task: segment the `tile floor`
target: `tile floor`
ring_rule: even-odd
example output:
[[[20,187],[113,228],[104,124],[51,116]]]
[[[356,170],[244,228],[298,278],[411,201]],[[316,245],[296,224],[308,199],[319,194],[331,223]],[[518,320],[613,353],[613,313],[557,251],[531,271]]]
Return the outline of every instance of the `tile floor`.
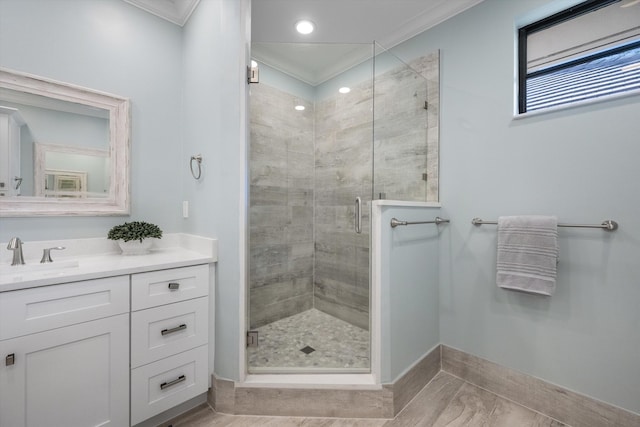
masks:
[[[289,369],[306,368],[305,373],[316,369],[326,373],[327,369],[339,371],[346,370],[355,372],[369,369],[369,331],[360,328],[316,309],[311,309],[301,313],[276,321],[258,328],[259,338],[259,347],[248,349],[249,366],[250,372],[264,372],[264,368],[276,369],[278,371],[285,371]]]
[[[318,418],[245,416],[235,416],[216,413],[208,407],[199,410],[173,423],[173,427],[256,427],[260,426],[275,427],[448,427],[458,426],[507,427],[560,427],[566,425],[472,385],[458,378],[441,371],[393,420],[366,419]]]

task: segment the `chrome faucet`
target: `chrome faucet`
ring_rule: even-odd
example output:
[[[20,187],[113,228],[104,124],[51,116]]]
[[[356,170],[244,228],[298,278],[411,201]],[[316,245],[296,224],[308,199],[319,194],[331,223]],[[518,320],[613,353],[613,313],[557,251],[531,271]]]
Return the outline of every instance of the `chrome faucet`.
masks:
[[[52,250],[64,250],[65,248],[66,247],[59,246],[57,247],[45,248],[43,251],[43,255],[41,259],[40,263],[49,263],[53,262],[50,252]]]
[[[22,241],[17,237],[13,237],[10,241],[6,249],[13,251],[13,255],[12,266],[25,264],[23,256],[22,247]]]

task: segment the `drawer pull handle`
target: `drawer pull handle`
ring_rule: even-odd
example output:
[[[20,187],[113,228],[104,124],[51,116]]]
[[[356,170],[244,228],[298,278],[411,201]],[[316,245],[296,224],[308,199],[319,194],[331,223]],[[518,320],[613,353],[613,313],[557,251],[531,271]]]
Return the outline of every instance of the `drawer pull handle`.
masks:
[[[177,384],[186,380],[186,378],[183,374],[176,379],[174,380],[169,382],[165,382],[160,385],[160,389],[163,390],[167,388]]]
[[[182,324],[178,326],[170,329],[165,329],[161,330],[161,334],[162,336],[166,335],[183,330],[184,330],[188,327],[187,326],[186,324]]]
[[[14,365],[15,361],[15,354],[13,353],[6,356],[5,361],[6,366],[9,366]]]
[[[173,290],[178,290],[180,286],[180,284],[176,282],[170,282],[168,285],[168,289]]]

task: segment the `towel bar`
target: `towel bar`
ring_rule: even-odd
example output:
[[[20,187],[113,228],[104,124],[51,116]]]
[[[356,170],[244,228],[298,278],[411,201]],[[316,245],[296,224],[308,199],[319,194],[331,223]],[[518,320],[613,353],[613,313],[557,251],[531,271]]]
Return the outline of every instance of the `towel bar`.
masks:
[[[618,222],[611,220],[604,220],[601,224],[597,225],[593,224],[558,224],[558,227],[588,228],[600,228],[609,231],[613,231],[618,229]],[[485,221],[477,217],[472,219],[472,224],[478,226],[487,224],[488,225],[496,225],[498,221]]]
[[[450,221],[451,220],[440,218],[441,217],[436,217],[435,219],[430,221],[426,221],[410,222],[397,220],[396,218],[392,218],[390,222],[390,227],[394,228],[398,226],[402,226],[420,224],[430,224],[432,223],[438,225],[442,223],[449,223]]]

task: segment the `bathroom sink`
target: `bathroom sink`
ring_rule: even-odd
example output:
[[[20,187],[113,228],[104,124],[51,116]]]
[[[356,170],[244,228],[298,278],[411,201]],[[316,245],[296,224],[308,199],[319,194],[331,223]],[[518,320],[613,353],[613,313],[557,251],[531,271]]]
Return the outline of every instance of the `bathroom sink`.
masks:
[[[65,272],[70,269],[78,268],[80,263],[76,260],[69,260],[67,261],[57,261],[49,263],[37,263],[18,265],[15,266],[7,265],[0,266],[0,276],[7,277],[5,276],[22,275],[37,275],[40,273],[43,275],[47,275]]]

